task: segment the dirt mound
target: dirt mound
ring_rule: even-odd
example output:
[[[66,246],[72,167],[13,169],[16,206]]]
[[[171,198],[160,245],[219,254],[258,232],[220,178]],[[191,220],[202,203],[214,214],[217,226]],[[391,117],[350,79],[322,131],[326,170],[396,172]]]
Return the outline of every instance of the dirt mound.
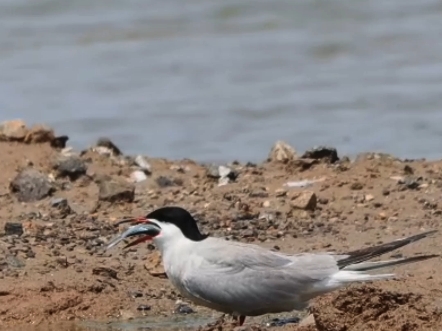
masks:
[[[366,330],[387,331],[438,330],[442,330],[442,311],[429,301],[420,295],[412,293],[402,293],[383,290],[375,287],[367,286],[363,287],[354,287],[341,291],[337,294],[325,297],[314,305],[312,309],[318,331],[362,331]]]

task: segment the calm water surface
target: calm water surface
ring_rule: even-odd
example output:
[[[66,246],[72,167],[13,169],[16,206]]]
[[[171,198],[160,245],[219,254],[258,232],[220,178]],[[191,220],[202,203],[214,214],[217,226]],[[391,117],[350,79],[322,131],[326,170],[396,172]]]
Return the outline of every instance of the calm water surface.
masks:
[[[20,117],[30,122],[45,122],[55,127],[57,132],[70,135],[73,146],[82,148],[92,144],[98,136],[109,136],[126,152],[176,158],[188,157],[206,161],[238,159],[256,161],[264,159],[276,139],[286,140],[301,150],[324,143],[336,146],[342,155],[371,150],[391,152],[403,157],[440,158],[442,137],[442,3],[438,0],[297,0],[244,0],[240,2],[231,0],[93,0],[0,0],[0,120]]]

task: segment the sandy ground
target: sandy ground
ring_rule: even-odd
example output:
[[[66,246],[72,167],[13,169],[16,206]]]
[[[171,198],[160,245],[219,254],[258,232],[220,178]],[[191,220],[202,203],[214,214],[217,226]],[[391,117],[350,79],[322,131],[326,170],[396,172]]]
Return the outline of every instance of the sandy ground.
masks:
[[[100,146],[83,151],[63,150],[64,141],[50,132],[42,137],[41,129],[17,134],[17,127],[7,129],[0,127],[0,234],[0,306],[0,329],[5,330],[70,321],[89,320],[129,320],[138,316],[172,316],[178,314],[176,301],[182,299],[164,276],[159,256],[153,245],[147,245],[125,251],[120,247],[108,252],[103,250],[104,244],[118,232],[115,222],[123,217],[146,214],[159,206],[179,205],[193,212],[204,232],[287,252],[324,251],[345,251],[380,243],[439,227],[442,211],[440,204],[442,181],[442,161],[400,160],[388,155],[369,153],[360,155],[352,161],[342,157],[337,161],[329,152],[297,155],[281,144],[263,164],[228,164],[231,179],[217,179],[219,169],[187,160],[174,161],[144,157],[149,169],[142,171],[133,157],[121,155],[106,142],[98,142]],[[394,268],[400,279],[352,286],[312,301],[313,324],[306,326],[290,324],[278,328],[303,331],[442,330],[442,262],[438,258],[412,265]],[[442,232],[402,249],[398,253],[408,256],[418,254],[438,254],[441,249]],[[243,329],[265,329],[266,317],[248,319]],[[230,319],[206,326],[206,330],[231,330]],[[218,313],[187,303],[194,313],[218,318]],[[285,183],[304,180],[315,181],[304,187],[286,187]],[[136,183],[131,183],[131,178],[141,178],[145,173],[147,178]]]

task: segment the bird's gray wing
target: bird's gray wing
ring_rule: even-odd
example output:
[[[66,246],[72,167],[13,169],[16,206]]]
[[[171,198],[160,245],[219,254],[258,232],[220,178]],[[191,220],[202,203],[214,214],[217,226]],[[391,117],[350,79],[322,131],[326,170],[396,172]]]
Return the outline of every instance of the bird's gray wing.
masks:
[[[229,312],[239,312],[247,315],[260,314],[273,311],[300,309],[305,305],[305,298],[310,292],[315,290],[316,285],[338,270],[335,259],[330,255],[301,254],[294,256],[285,255],[263,249],[257,246],[230,242],[221,244],[214,241],[207,244],[204,250],[198,251],[197,258],[192,258],[183,274],[182,282],[188,292],[196,298],[217,309]]]

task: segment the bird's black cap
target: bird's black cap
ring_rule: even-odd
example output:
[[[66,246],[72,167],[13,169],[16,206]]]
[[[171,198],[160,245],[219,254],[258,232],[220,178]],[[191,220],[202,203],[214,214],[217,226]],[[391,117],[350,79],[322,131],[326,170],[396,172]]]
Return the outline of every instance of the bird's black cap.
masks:
[[[146,216],[146,218],[155,219],[161,222],[174,224],[176,226],[181,230],[185,237],[193,241],[201,241],[207,238],[208,236],[201,233],[198,228],[196,221],[188,211],[183,208],[179,207],[169,206],[171,207],[164,207],[157,209]]]

